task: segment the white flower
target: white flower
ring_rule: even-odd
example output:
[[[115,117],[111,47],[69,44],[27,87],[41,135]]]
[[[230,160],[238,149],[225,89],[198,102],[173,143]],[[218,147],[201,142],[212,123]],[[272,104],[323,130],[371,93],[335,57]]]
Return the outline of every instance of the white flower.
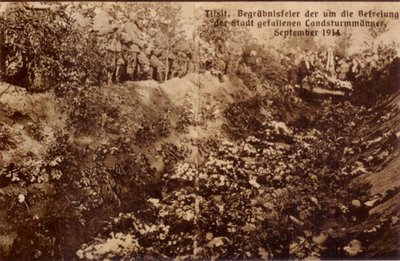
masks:
[[[79,259],[84,259],[83,249],[82,251],[81,249],[77,251],[76,254],[77,255]]]
[[[249,184],[257,188],[260,188],[260,184],[257,182],[255,177],[251,177],[249,181]]]
[[[150,198],[147,200],[150,204],[151,203],[156,207],[160,206],[160,205],[159,201],[161,200],[154,198]]]
[[[19,194],[18,196],[18,200],[21,204],[22,203],[25,201],[25,195],[21,194]]]
[[[350,256],[354,256],[362,252],[363,252],[362,245],[360,241],[356,239],[354,239],[349,242],[349,244],[345,247],[342,248],[347,252],[347,254]]]

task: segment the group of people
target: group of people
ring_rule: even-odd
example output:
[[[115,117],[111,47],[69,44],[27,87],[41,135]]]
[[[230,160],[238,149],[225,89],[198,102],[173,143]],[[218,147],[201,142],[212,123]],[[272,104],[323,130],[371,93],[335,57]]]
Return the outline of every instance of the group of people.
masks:
[[[176,77],[181,77],[187,74],[195,71],[195,64],[193,60],[192,52],[187,50],[173,50],[167,51],[165,47],[156,44],[152,44],[131,38],[124,37],[123,33],[116,32],[110,35],[106,38],[107,44],[106,52],[107,68],[107,84],[120,83],[126,81],[153,80],[161,82]]]
[[[302,81],[306,76],[310,75],[315,71],[319,71],[337,79],[345,81],[355,82],[360,80],[365,81],[375,80],[379,78],[384,71],[388,72],[388,70],[395,56],[395,49],[379,46],[375,51],[369,50],[362,53],[346,56],[335,55],[332,47],[330,47],[325,51],[313,51],[305,50],[301,55],[295,56],[292,52],[285,55],[281,55],[281,64],[288,68],[288,80],[294,85],[301,86]]]
[[[105,39],[108,43],[107,52],[107,84],[118,83],[125,81],[152,80],[161,82],[176,77],[181,77],[185,75],[202,69],[209,70],[219,76],[231,73],[239,69],[241,64],[251,65],[258,62],[257,53],[253,50],[246,55],[242,54],[241,62],[236,53],[229,52],[219,59],[215,56],[210,65],[206,63],[198,68],[193,56],[193,52],[189,50],[180,50],[176,48],[169,50],[163,46],[125,36],[123,32],[116,31]],[[306,50],[299,55],[299,51],[281,54],[281,65],[287,69],[289,82],[293,85],[301,86],[303,79],[314,72],[318,71],[343,81],[355,82],[361,80],[365,81],[378,79],[383,71],[390,66],[395,56],[394,49],[379,46],[375,51],[369,50],[365,52],[349,56],[337,55],[331,46],[325,51],[312,51]]]

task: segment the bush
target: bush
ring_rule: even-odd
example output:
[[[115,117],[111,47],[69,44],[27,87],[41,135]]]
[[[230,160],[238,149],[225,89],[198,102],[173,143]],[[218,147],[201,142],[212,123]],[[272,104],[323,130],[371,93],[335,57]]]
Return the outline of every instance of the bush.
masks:
[[[90,82],[96,82],[105,77],[102,60],[104,55],[96,39],[75,27],[74,22],[67,10],[67,5],[55,3],[38,7],[34,5],[15,3],[10,5],[7,11],[0,18],[0,46],[1,50],[0,65],[0,78],[9,83],[25,87],[32,91],[39,92],[51,89],[56,89],[56,94],[61,95],[66,91],[62,88],[70,88],[71,86],[84,84],[88,82],[88,74],[93,78]]]

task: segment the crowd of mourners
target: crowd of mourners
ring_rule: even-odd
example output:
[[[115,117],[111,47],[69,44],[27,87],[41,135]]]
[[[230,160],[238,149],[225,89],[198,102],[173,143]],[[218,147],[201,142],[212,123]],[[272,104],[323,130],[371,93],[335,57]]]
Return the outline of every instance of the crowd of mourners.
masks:
[[[281,64],[288,69],[288,80],[294,85],[301,86],[303,79],[315,72],[325,74],[330,77],[344,81],[357,82],[361,81],[365,82],[372,81],[376,81],[389,74],[393,77],[398,74],[398,63],[396,66],[396,52],[394,48],[390,48],[386,46],[379,46],[374,50],[367,50],[361,53],[353,54],[348,56],[336,54],[331,46],[325,51],[312,51],[306,50],[300,55],[294,55],[300,51],[298,50],[281,55]]]
[[[175,48],[168,52],[164,46],[150,41],[144,41],[139,38],[131,37],[125,31],[123,27],[116,32],[108,35],[105,39],[107,43],[107,84],[119,83],[125,81],[153,80],[161,82],[176,77],[182,77],[187,74],[197,71],[209,70],[221,79],[224,74],[229,74],[236,71],[243,71],[243,66],[246,68],[259,63],[259,59],[256,50],[244,51],[240,54],[228,50],[220,57],[216,56],[203,64],[194,58],[194,52],[189,48]],[[398,59],[395,49],[387,46],[378,46],[375,50],[370,49],[360,53],[349,55],[341,55],[336,52],[333,47],[328,47],[326,51],[294,50],[280,54],[280,63],[288,72],[287,78],[292,86],[301,86],[304,79],[311,74],[316,73],[332,78],[353,83],[359,82],[376,81],[385,76],[396,77],[391,82],[398,83]]]

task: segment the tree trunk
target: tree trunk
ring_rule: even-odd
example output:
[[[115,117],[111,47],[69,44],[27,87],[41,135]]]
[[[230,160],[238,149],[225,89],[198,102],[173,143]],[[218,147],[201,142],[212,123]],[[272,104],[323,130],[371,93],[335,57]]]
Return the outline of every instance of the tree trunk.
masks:
[[[165,53],[167,53],[166,57],[165,70],[165,74],[164,81],[167,81],[168,80],[169,66],[169,48],[167,48],[167,52]]]
[[[169,67],[169,48],[170,50],[169,44],[169,40],[168,38],[167,43],[166,59],[165,70],[165,81],[169,80],[168,79]]]

